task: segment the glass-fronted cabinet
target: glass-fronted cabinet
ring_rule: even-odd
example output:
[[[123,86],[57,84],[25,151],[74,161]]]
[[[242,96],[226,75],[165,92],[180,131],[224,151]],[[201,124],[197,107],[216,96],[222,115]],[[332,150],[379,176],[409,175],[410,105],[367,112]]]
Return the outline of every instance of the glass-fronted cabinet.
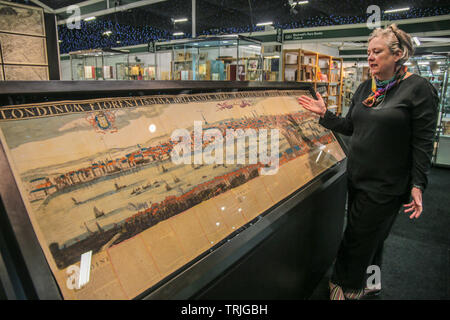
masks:
[[[263,71],[262,80],[267,81],[281,81],[280,65],[281,61],[282,52],[281,51],[281,45],[275,45],[270,46],[264,46],[263,59]]]
[[[234,81],[251,81],[262,80],[262,54],[261,45],[259,41],[250,38],[239,36],[226,36],[222,37],[213,37],[197,39],[182,43],[178,43],[167,45],[158,52],[158,56],[167,55],[168,51],[172,51],[172,56],[170,68],[170,79],[175,80],[212,80],[223,81],[227,80]]]
[[[120,69],[119,65],[128,66],[129,62],[129,54],[127,50],[104,49],[95,49],[91,50],[87,50],[72,52],[69,53],[70,58],[71,80],[125,80],[128,74],[128,70]]]
[[[440,71],[443,75],[439,93],[440,93],[440,112],[438,120],[437,133],[438,131],[436,151],[434,159],[434,164],[444,166],[450,167],[450,91],[448,87],[449,86],[448,82],[450,65],[450,60],[448,57],[445,61],[441,61],[439,68]]]
[[[425,55],[427,56],[416,57],[412,58],[407,64],[410,71],[428,79],[432,85],[436,88],[439,96],[439,113],[436,134],[435,146],[433,156],[433,165],[450,167],[450,90],[448,90],[448,82],[450,63],[449,57],[436,55]]]
[[[263,63],[261,45],[251,40],[243,38],[238,40],[238,72],[239,80],[254,81],[262,81],[262,67]]]

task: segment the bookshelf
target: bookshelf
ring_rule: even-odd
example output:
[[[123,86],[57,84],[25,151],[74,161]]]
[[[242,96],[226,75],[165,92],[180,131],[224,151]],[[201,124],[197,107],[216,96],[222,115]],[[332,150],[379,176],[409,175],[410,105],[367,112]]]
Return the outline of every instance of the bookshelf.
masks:
[[[283,51],[283,62],[282,67],[283,77],[283,81],[288,82],[303,82],[312,83],[316,92],[320,85],[322,97],[327,104],[329,110],[338,114],[342,114],[342,93],[343,71],[343,59],[311,51],[300,49],[288,49]]]

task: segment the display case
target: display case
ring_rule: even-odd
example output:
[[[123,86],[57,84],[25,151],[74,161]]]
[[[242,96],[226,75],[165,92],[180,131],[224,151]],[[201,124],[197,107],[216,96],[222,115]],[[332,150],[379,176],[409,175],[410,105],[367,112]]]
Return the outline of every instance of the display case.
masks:
[[[315,94],[310,85],[259,82],[186,81],[182,82],[156,81],[132,81],[96,82],[95,86],[85,81],[50,81],[43,83],[0,83],[0,169],[3,173],[0,185],[0,229],[1,253],[7,267],[0,266],[0,281],[4,284],[16,283],[7,297],[50,299],[202,299],[239,297],[246,298],[307,298],[333,262],[341,236],[345,206],[345,153],[334,134],[318,124],[317,116],[300,107],[297,96]]]
[[[90,50],[85,50],[70,52],[69,54],[70,58],[71,80],[129,80],[130,72],[128,67],[130,63],[129,60],[129,53],[127,50],[105,49],[94,49]]]
[[[264,81],[281,81],[280,75],[281,75],[280,69],[281,69],[280,62],[281,64],[281,45],[273,45],[271,46],[263,46],[263,64],[262,77]]]
[[[448,56],[436,55],[426,55],[411,58],[406,64],[410,72],[417,74],[429,80],[432,85],[436,88],[439,98],[439,112],[436,133],[435,145],[433,155],[433,164],[439,166],[450,166],[450,105],[448,85],[448,75],[450,62]]]
[[[169,68],[161,66],[161,76],[159,79],[164,80],[168,78],[168,72],[170,68],[170,79],[175,80],[208,80],[221,81],[225,80],[236,81],[260,81],[262,78],[262,52],[260,42],[251,38],[240,36],[224,36],[222,37],[209,37],[159,46],[158,58],[160,61],[170,59],[170,64]]]

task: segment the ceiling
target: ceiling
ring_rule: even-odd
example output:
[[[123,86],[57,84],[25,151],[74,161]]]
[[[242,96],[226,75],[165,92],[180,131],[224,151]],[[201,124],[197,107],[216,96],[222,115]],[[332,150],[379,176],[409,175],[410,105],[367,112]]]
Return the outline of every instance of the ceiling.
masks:
[[[256,23],[272,21],[274,27],[286,29],[366,23],[372,12],[367,12],[368,6],[375,5],[380,7],[382,20],[392,20],[429,17],[450,14],[450,0],[311,0],[305,5],[291,5],[298,0],[196,0],[196,35],[244,33],[255,31],[263,31],[265,27],[256,27]],[[192,36],[192,0],[91,0],[87,1],[73,0],[11,0],[17,2],[42,6],[55,13],[60,22],[59,35],[62,42],[60,48],[62,53],[80,49],[125,46],[147,43],[153,40],[169,40],[174,38],[173,32],[183,32],[186,39]],[[81,30],[69,30],[64,21],[73,13],[65,11],[69,5],[78,5],[81,9],[81,18],[96,15],[96,20],[90,23],[82,21]],[[365,41],[353,41],[349,39],[344,42],[328,42],[329,46],[341,49],[364,49]],[[408,11],[386,14],[384,10],[411,7]],[[113,36],[107,37],[101,35],[106,30],[113,30]],[[186,22],[173,23],[173,19],[188,18]]]
[[[369,15],[366,11],[370,5],[378,5],[382,11],[395,8],[408,7],[412,8],[409,12],[391,14],[386,16],[395,19],[402,18],[439,15],[450,12],[450,0],[313,0],[309,0],[309,4],[292,6],[291,4],[298,0],[196,0],[196,29],[199,34],[211,30],[226,28],[248,27],[257,23],[271,21],[277,26],[285,28],[325,25],[331,25],[360,22],[365,22]],[[98,17],[118,23],[139,26],[150,26],[165,30],[169,32],[180,31],[189,32],[191,28],[191,0],[163,0],[153,4]],[[52,9],[58,9],[86,2],[77,0],[40,0],[40,2]],[[134,0],[109,0],[110,8],[141,2]],[[180,18],[187,17],[189,22],[173,24],[170,18]],[[63,18],[67,16],[64,12],[58,15]],[[33,0],[24,0],[20,2],[33,2]],[[102,4],[106,8],[106,0]]]

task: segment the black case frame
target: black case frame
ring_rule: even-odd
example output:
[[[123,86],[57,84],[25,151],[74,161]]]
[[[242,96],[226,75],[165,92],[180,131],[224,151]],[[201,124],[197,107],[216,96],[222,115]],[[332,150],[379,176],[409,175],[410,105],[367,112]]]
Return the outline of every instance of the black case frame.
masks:
[[[346,186],[345,159],[317,177],[282,201],[274,206],[197,258],[147,290],[135,299],[305,299],[309,297],[320,280],[331,265],[337,251],[342,232],[345,208]],[[0,299],[63,299],[33,229],[3,148],[0,143]],[[0,106],[63,100],[76,100],[105,97],[189,93],[220,92],[262,90],[309,90],[314,98],[315,93],[310,84],[261,82],[181,81],[12,81],[0,83]]]

